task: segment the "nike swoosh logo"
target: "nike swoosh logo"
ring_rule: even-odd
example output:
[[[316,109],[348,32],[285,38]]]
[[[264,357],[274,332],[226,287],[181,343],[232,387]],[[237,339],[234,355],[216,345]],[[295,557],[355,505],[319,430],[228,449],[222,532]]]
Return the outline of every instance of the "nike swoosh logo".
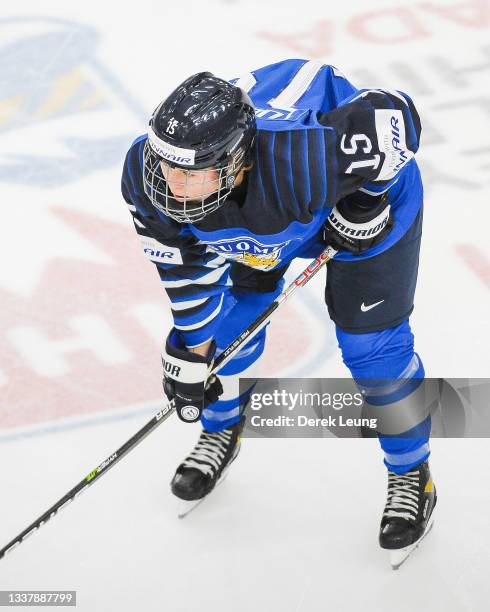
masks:
[[[361,310],[362,312],[366,312],[370,310],[380,304],[384,302],[386,300],[381,300],[381,301],[374,303],[368,306],[365,306],[364,301],[361,305]]]

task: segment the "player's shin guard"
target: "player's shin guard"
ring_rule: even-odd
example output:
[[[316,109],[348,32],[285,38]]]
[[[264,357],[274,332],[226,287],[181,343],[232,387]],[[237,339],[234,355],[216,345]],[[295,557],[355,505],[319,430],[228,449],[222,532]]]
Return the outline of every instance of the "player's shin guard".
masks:
[[[388,495],[380,526],[379,541],[381,547],[389,550],[393,569],[397,569],[420,543],[432,526],[432,514],[437,498],[427,459],[429,455],[430,416],[423,385],[424,369],[419,357],[413,350],[413,338],[408,321],[396,327],[367,334],[348,334],[338,329],[337,334],[345,362],[365,396],[365,408],[378,414],[378,433],[381,445],[385,453],[385,463],[388,468]]]
[[[252,380],[247,389],[243,383],[240,389],[240,378],[248,378],[253,380],[258,374],[259,360],[264,350],[266,334],[266,327],[253,338],[218,372],[223,388],[223,392],[218,401],[211,404],[204,411],[201,421],[204,428],[208,431],[218,431],[227,427],[238,421],[240,415],[248,401],[253,385]],[[224,318],[217,332],[215,339],[217,346],[216,356],[222,351],[257,317],[260,312],[272,302],[282,289],[284,282],[280,280],[275,291],[268,293],[255,293],[239,292],[237,288],[233,299],[234,304]]]
[[[219,431],[236,423],[243,412],[253,388],[255,379],[258,374],[259,361],[264,349],[265,341],[265,329],[249,343],[227,364],[220,370],[219,377],[223,387],[223,392],[218,401],[210,404],[203,412],[201,420],[204,430],[213,432]],[[240,384],[240,378],[250,379],[249,385]]]
[[[351,334],[337,328],[337,334],[344,361],[349,368],[354,378],[365,394],[366,406],[378,414],[378,430],[380,442],[385,454],[385,465],[395,473],[404,473],[426,460],[429,454],[430,417],[427,413],[421,386],[424,376],[424,370],[420,357],[413,351],[413,335],[407,320],[398,326],[380,331],[364,334]]]

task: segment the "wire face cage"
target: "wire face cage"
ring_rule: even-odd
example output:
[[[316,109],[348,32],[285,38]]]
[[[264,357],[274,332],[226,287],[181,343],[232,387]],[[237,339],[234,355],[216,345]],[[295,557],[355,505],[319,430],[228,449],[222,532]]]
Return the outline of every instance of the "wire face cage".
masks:
[[[229,195],[234,186],[237,175],[243,164],[245,151],[241,148],[229,159],[229,163],[222,166],[203,169],[186,168],[172,164],[156,153],[148,140],[145,144],[143,155],[144,168],[143,175],[145,190],[153,205],[165,215],[180,223],[195,223],[201,220],[221,206]]]

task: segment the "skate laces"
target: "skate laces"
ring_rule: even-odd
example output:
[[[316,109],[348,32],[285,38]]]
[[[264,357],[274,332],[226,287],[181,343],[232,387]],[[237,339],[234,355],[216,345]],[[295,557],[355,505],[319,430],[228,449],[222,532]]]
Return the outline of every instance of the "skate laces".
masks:
[[[419,476],[420,472],[418,469],[402,474],[397,474],[388,470],[388,497],[383,516],[383,518],[403,518],[409,520],[416,520],[418,514],[419,502]]]
[[[232,430],[226,429],[219,432],[207,432],[203,430],[199,439],[195,447],[188,457],[183,461],[182,466],[195,468],[207,475],[213,476],[219,469],[222,463],[229,446],[232,434]]]

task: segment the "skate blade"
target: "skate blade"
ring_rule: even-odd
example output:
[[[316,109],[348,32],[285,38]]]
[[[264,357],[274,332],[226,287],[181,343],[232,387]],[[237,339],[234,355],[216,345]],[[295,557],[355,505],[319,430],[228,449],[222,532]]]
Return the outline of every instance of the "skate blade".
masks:
[[[390,555],[390,562],[393,570],[398,570],[401,565],[405,562],[418,547],[431,530],[433,525],[433,519],[431,518],[422,536],[416,542],[409,546],[400,549],[394,550],[389,551]]]
[[[179,499],[177,514],[177,518],[181,519],[188,515],[191,511],[199,505],[205,498],[200,498],[202,499],[189,501]]]
[[[188,501],[179,499],[179,504],[177,512],[178,519],[183,519],[207,498],[224,480],[228,472],[229,466],[221,475],[212,491],[202,498],[197,500]]]

